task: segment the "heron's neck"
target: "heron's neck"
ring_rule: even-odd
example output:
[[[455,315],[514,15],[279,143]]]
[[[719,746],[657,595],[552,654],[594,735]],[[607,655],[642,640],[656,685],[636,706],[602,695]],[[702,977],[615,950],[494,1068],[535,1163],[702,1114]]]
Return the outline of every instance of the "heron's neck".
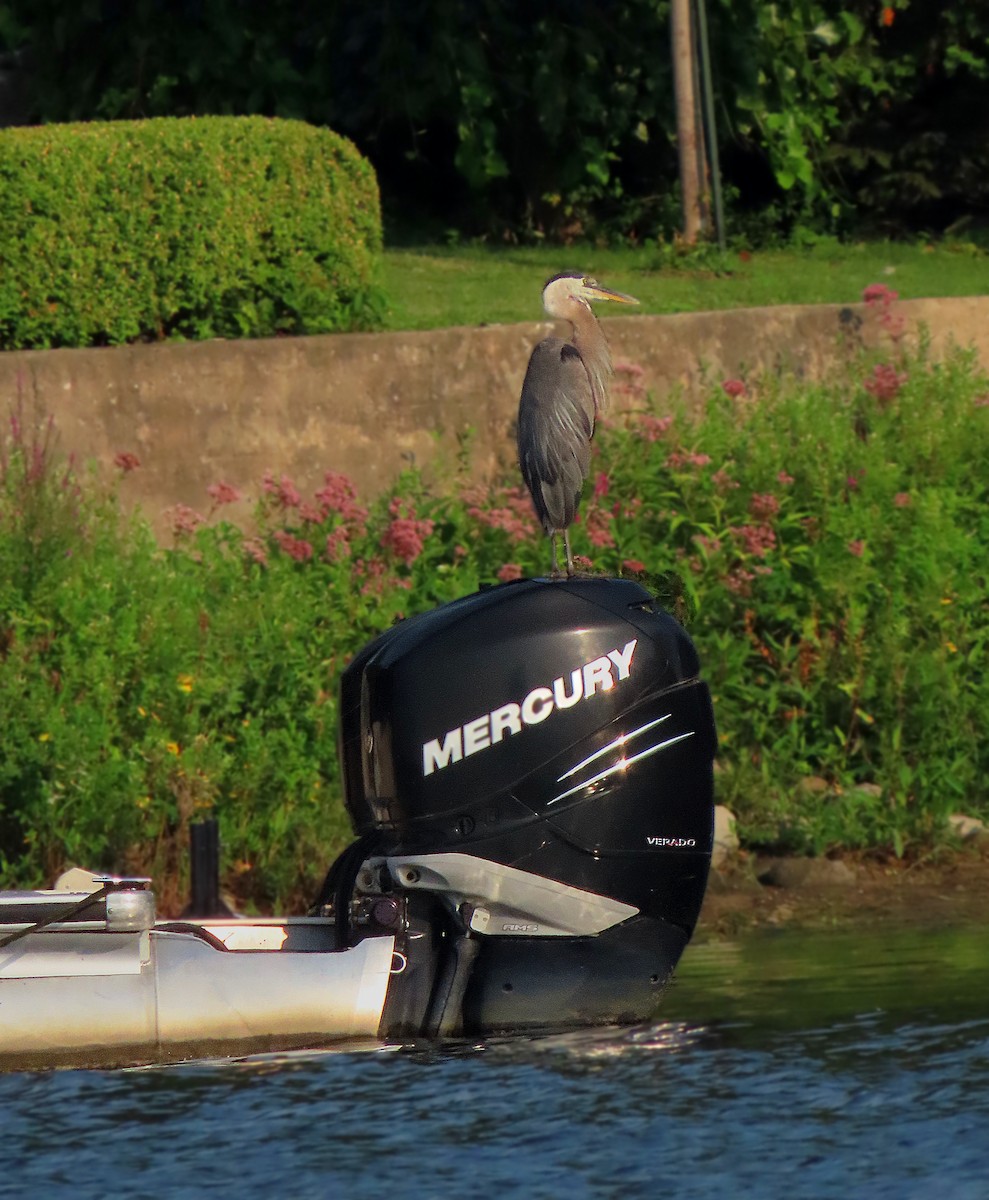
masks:
[[[595,316],[589,309],[582,309],[570,317],[573,329],[573,342],[579,351],[590,378],[595,405],[596,413],[604,412],[608,402],[608,388],[613,371],[610,353],[606,338]]]

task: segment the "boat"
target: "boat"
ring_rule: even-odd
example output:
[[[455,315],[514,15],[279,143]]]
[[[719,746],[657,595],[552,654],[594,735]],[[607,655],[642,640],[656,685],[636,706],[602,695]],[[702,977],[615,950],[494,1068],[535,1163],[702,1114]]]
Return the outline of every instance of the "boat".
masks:
[[[715,726],[710,694],[689,635],[640,583],[628,579],[578,576],[502,583],[398,623],[367,645],[345,669],[340,683],[339,742],[345,801],[356,837],[331,866],[306,915],[258,919],[236,916],[218,902],[217,864],[193,873],[193,903],[180,920],[159,919],[150,880],[73,871],[53,890],[0,893],[0,1066],[7,1068],[152,1064],[323,1047],[376,1045],[423,1039],[537,1033],[650,1020],[694,929],[705,891],[713,842]]]

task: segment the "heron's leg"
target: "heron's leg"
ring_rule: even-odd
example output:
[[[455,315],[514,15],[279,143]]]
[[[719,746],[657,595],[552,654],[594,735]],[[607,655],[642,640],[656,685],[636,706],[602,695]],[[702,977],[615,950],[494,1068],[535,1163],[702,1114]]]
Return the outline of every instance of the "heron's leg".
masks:
[[[574,570],[573,558],[569,538],[569,533],[568,529],[563,529],[563,535],[566,557],[567,576],[573,576]]]
[[[549,538],[551,549],[551,576],[555,577],[559,575],[559,571],[557,550],[556,533],[550,531]]]

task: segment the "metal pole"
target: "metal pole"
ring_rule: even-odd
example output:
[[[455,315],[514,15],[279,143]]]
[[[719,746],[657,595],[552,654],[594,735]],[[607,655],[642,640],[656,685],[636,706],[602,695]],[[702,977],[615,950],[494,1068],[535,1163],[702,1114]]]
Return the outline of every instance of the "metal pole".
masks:
[[[701,80],[710,166],[715,217],[715,226],[719,248],[723,251],[726,245],[724,214],[717,132],[715,115],[706,8],[706,0],[696,0],[696,7],[700,48]]]
[[[220,896],[220,856],[218,823],[215,818],[208,818],[190,825],[190,902],[181,916],[200,919],[233,915]]]

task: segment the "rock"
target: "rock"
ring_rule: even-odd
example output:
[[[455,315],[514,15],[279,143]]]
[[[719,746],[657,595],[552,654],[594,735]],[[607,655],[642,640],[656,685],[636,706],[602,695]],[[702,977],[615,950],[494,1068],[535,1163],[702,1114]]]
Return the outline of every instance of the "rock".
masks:
[[[950,828],[955,835],[964,841],[979,839],[989,835],[989,828],[979,819],[964,814],[956,813],[948,816],[947,821]]]
[[[767,923],[773,925],[783,924],[794,916],[794,909],[789,905],[784,903],[779,905],[767,918]]]
[[[736,817],[726,806],[719,805],[715,807],[714,836],[712,855],[712,867],[716,868],[721,866],[738,852],[740,845],[736,830]]]
[[[797,785],[798,790],[806,794],[811,794],[815,795],[825,793],[829,791],[831,786],[826,780],[818,776],[807,776],[800,779]]]
[[[767,886],[791,889],[810,887],[852,887],[857,881],[856,873],[845,863],[837,860],[801,858],[780,858],[767,860],[761,864],[757,872],[759,881]]]

